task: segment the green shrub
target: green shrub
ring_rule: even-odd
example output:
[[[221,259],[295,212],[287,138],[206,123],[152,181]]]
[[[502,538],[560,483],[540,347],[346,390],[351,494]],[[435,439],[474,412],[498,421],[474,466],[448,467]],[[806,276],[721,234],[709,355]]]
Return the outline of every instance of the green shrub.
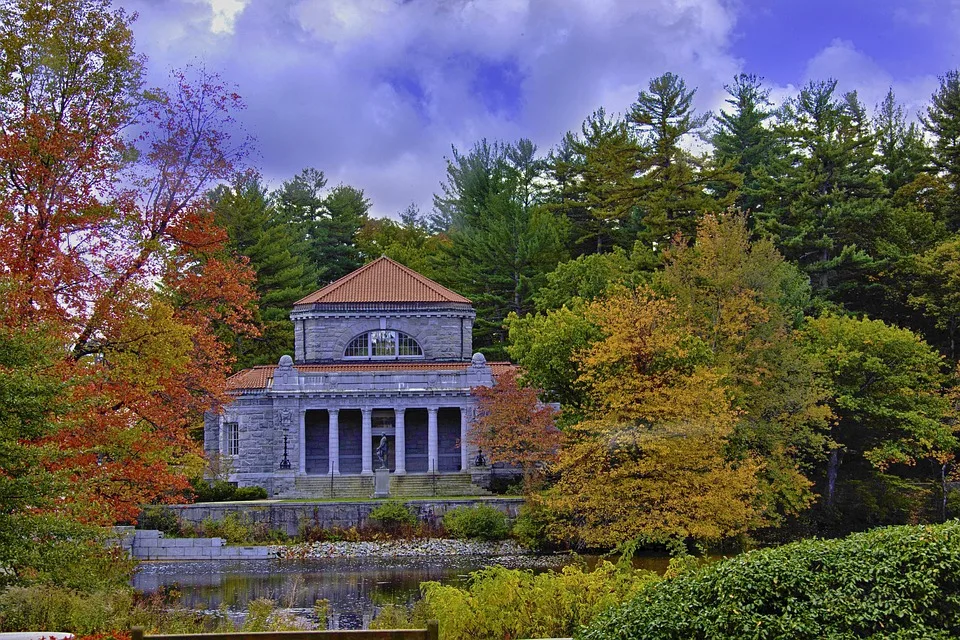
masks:
[[[170,535],[179,535],[182,527],[182,523],[174,512],[160,505],[151,505],[143,508],[137,520],[136,528],[148,530],[158,530]]]
[[[665,581],[639,594],[630,602],[605,615],[577,636],[580,640],[709,638],[718,640],[746,638],[763,639],[786,638],[797,640],[828,638],[944,638],[960,636],[960,522],[954,521],[941,525],[886,527],[836,540],[808,540],[772,549],[754,551]]]
[[[411,528],[417,525],[417,518],[411,510],[401,502],[397,501],[390,501],[377,506],[371,510],[368,518],[371,523],[381,529],[388,532],[397,532],[405,527]]]
[[[533,507],[528,504],[523,504],[520,509],[512,528],[512,535],[520,544],[534,550],[543,550],[551,546],[547,533],[549,522],[548,514],[541,508]]]
[[[268,498],[266,490],[262,487],[257,486],[243,487],[238,487],[231,483],[219,480],[210,483],[202,479],[191,481],[195,502],[217,502],[259,500]]]
[[[447,512],[443,519],[444,526],[453,538],[473,538],[485,540],[500,540],[506,538],[510,532],[510,527],[506,517],[502,512],[488,505],[479,504],[473,507],[458,507]]]
[[[398,606],[385,606],[372,624],[371,629],[422,627],[429,618],[438,619],[443,640],[499,640],[505,638],[538,638],[570,636],[579,627],[589,622],[605,610],[624,601],[659,579],[655,573],[617,567],[606,561],[589,573],[581,566],[568,566],[561,570],[535,574],[530,571],[491,567],[472,573],[467,589],[430,582],[422,584],[423,597],[408,615]]]

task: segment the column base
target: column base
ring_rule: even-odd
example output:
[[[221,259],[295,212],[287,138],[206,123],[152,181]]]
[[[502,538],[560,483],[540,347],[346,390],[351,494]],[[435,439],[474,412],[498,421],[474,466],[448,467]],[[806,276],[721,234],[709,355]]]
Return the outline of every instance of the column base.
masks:
[[[405,469],[399,469],[394,471],[393,470],[393,475],[406,475],[406,473],[407,473]]]

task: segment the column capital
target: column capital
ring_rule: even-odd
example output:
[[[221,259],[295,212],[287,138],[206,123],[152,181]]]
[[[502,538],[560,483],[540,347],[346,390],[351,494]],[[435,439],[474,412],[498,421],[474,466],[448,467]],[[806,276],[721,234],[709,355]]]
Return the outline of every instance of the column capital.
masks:
[[[329,416],[338,415],[339,413],[340,408],[327,408],[328,414]]]
[[[437,414],[439,407],[431,406],[426,407],[428,414]]]
[[[363,416],[372,415],[373,409],[374,408],[360,408],[360,410]]]

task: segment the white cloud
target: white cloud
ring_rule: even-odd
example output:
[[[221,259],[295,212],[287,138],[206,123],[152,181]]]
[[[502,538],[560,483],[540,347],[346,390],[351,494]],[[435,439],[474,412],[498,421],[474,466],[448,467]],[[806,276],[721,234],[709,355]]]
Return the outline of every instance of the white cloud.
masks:
[[[413,200],[426,210],[444,175],[444,160],[453,144],[462,150],[481,138],[511,140],[528,136],[545,151],[599,106],[623,114],[650,78],[669,70],[682,75],[690,87],[698,87],[698,109],[714,109],[723,101],[723,87],[740,69],[740,62],[728,53],[736,16],[729,1],[718,0],[384,0],[205,0],[205,12],[192,0],[127,0],[142,16],[135,28],[139,47],[151,57],[151,68],[180,66],[198,57],[238,86],[250,108],[240,116],[260,142],[262,170],[275,184],[309,165],[325,171],[333,183],[343,181],[366,190],[377,215],[394,215]]]
[[[206,0],[209,4],[213,14],[210,28],[213,33],[220,34],[229,34],[233,32],[234,27],[234,23],[238,15],[243,11],[249,0]]]
[[[847,40],[835,39],[831,44],[822,50],[807,63],[804,81],[833,79],[838,79],[838,90],[843,92],[856,90],[861,101],[868,109],[873,110],[885,97],[889,89],[893,89],[898,101],[903,104],[907,113],[913,116],[928,102],[931,95],[938,85],[937,77],[927,75],[920,75],[908,78],[895,78],[875,61],[857,48],[854,43]]]

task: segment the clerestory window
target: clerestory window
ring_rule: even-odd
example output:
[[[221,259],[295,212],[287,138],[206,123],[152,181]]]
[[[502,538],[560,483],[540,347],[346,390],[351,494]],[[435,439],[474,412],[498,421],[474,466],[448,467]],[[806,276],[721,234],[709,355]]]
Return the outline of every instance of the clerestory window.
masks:
[[[415,339],[404,333],[391,330],[377,330],[362,334],[354,338],[347,346],[344,352],[344,358],[423,358],[423,350]]]

